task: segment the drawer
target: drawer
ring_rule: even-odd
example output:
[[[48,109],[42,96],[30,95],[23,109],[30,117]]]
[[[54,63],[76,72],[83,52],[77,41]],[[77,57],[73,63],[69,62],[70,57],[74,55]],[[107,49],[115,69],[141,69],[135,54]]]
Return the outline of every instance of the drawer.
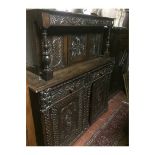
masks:
[[[86,80],[86,75],[81,75],[83,76],[80,76],[71,80],[69,80],[63,83],[51,88],[49,88],[41,92],[40,93],[41,108],[42,110],[48,107],[55,102],[73,93],[81,88],[85,86]]]
[[[105,66],[103,66],[97,69],[90,72],[89,77],[90,80],[88,81],[92,82],[99,78],[108,74],[112,73],[113,68],[113,64],[109,64]]]

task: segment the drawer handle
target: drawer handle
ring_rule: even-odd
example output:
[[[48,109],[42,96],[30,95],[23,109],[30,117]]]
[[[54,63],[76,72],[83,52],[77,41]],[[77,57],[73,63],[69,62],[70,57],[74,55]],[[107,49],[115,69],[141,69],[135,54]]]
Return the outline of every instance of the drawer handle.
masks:
[[[69,93],[72,93],[73,91],[73,89],[71,87],[69,90]]]

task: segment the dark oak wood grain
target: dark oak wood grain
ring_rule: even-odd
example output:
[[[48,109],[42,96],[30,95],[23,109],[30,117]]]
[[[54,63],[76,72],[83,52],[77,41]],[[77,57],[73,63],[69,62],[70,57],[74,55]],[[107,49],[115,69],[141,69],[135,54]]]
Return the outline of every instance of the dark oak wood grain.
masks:
[[[27,61],[27,71],[26,75],[30,92],[30,97],[32,105],[32,110],[34,122],[37,146],[65,146],[70,145],[96,120],[98,116],[106,111],[108,107],[107,101],[109,93],[109,84],[114,64],[114,59],[109,57],[110,45],[110,29],[112,28],[114,19],[86,15],[74,14],[41,9],[30,10],[27,10],[28,32],[27,47],[28,54]]]

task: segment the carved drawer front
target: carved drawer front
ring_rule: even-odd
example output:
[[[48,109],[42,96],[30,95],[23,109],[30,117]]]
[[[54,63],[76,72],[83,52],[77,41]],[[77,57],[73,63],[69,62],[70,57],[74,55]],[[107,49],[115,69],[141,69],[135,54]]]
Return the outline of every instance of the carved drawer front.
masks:
[[[81,89],[75,92],[56,102],[52,106],[48,108],[44,111],[42,116],[43,118],[44,134],[45,144],[48,145],[57,145],[55,146],[62,145],[69,145],[83,130],[83,116],[84,110],[85,92],[85,88],[81,88]],[[48,112],[48,118],[47,115],[46,115]]]
[[[83,75],[78,77],[63,83],[58,85],[58,86],[51,88],[49,88],[45,90],[40,93],[41,107],[41,109],[45,109],[46,108],[52,104],[56,101],[61,99],[67,96],[68,95],[69,95],[78,90],[84,86],[85,86],[86,82],[86,76],[85,74]]]
[[[95,69],[97,70],[92,70],[94,71],[90,72],[90,78],[89,76],[90,80],[88,80],[92,82],[99,78],[108,74],[111,74],[113,69],[113,65],[111,64],[107,64],[109,65],[103,66],[102,67]]]
[[[106,76],[103,76],[99,78],[94,81],[91,87],[90,102],[90,123],[94,122],[98,117],[100,114],[107,110],[107,104],[108,106],[107,101],[108,96],[109,82],[109,75],[104,75]]]

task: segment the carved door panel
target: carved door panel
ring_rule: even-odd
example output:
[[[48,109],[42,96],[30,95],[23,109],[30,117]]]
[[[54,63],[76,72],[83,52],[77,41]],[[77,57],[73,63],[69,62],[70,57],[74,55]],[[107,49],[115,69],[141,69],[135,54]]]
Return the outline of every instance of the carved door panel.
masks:
[[[67,38],[66,40],[67,36],[63,35],[49,35],[48,38],[48,42],[50,55],[51,59],[50,68],[54,70],[61,69],[59,68],[64,68],[67,64],[67,58],[66,49],[67,43],[66,45]]]
[[[103,76],[94,81],[91,87],[90,104],[90,123],[94,122],[99,115],[103,112],[107,110],[107,103],[108,87],[108,83],[109,83],[106,76]]]
[[[87,46],[89,57],[96,57],[100,55],[101,55],[102,51],[101,53],[103,41],[103,36],[101,34],[97,33],[98,34],[88,34],[87,45],[89,46]]]
[[[84,35],[70,35],[68,38],[68,62],[70,64],[68,65],[73,64],[77,62],[85,60],[87,57],[87,52],[86,47],[87,49],[86,45],[87,47],[87,35],[83,34]]]
[[[56,102],[49,110],[49,112],[51,116],[51,125],[52,129],[51,130],[52,140],[50,145],[69,145],[83,130],[83,116],[84,110],[83,108],[84,104],[85,90],[86,89],[82,88],[81,89]],[[48,137],[47,135],[46,139]]]

